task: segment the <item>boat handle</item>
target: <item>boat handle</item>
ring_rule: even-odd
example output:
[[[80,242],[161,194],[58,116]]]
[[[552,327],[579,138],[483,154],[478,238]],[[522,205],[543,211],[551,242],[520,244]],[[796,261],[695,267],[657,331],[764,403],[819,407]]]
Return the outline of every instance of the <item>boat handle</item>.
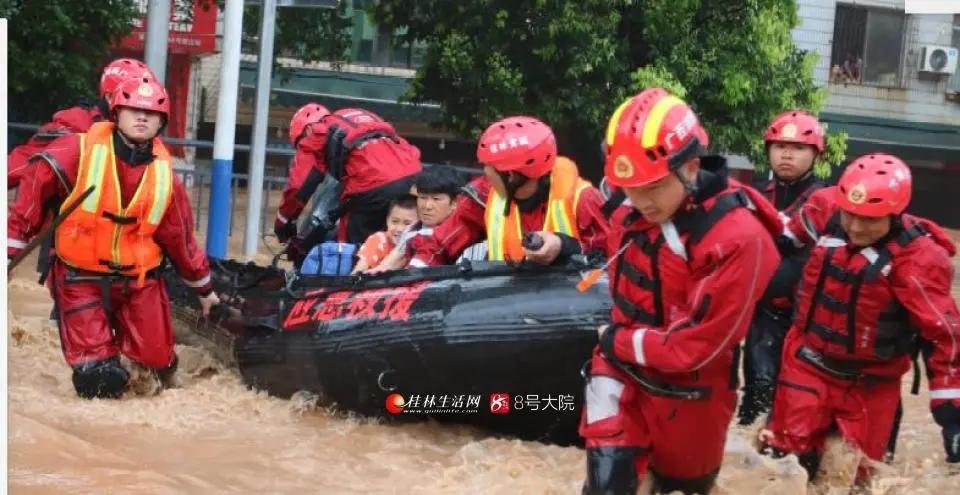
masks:
[[[378,376],[377,380],[377,384],[380,389],[385,392],[391,392],[397,389],[396,385],[385,386],[383,382],[385,377],[388,374],[396,371],[392,369],[388,369],[381,372]]]
[[[587,369],[591,367],[592,358],[586,360],[583,364],[580,370],[580,375],[585,381],[589,381],[590,376],[589,375],[590,371]]]

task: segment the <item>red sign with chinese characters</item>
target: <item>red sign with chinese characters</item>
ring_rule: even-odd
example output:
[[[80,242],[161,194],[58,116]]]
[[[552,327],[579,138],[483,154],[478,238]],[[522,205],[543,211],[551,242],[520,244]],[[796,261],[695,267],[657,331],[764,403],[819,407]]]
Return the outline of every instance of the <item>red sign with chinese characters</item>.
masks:
[[[310,323],[326,322],[337,319],[378,320],[409,321],[412,305],[418,300],[428,282],[422,282],[408,287],[394,287],[362,291],[344,290],[327,293],[324,289],[309,292],[306,298],[297,301],[284,319],[283,328],[288,330]]]
[[[171,11],[168,36],[168,53],[208,53],[215,52],[217,7],[216,2],[209,0],[171,0]],[[147,0],[136,0],[136,5],[142,16],[135,20],[132,33],[120,41],[119,48],[132,51],[140,52],[144,49],[147,23]]]

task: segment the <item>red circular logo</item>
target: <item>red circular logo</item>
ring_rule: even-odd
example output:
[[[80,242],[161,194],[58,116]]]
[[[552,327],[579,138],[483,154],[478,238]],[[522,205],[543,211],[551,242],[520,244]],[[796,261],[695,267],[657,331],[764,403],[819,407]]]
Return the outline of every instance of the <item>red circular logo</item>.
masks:
[[[402,412],[405,406],[405,400],[403,396],[397,393],[393,393],[386,397],[385,406],[388,411],[393,414],[398,414]]]

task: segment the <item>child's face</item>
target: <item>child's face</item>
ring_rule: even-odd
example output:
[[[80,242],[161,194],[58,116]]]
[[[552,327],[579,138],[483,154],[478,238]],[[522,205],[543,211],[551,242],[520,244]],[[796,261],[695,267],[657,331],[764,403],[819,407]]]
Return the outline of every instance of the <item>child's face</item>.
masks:
[[[406,208],[395,206],[390,211],[387,218],[387,234],[393,243],[397,244],[401,236],[406,228],[417,221],[417,212],[415,208]]]

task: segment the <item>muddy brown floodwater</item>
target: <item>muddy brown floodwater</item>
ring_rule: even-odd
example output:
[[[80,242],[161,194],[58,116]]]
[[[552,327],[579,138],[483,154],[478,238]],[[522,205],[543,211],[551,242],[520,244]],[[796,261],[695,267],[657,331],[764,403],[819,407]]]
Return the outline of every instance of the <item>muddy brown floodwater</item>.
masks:
[[[9,489],[11,494],[94,493],[176,494],[181,493],[579,493],[584,468],[583,451],[516,440],[490,438],[473,429],[428,423],[393,426],[317,407],[306,394],[283,401],[245,388],[237,372],[224,367],[202,347],[178,345],[183,386],[154,396],[129,395],[118,401],[81,400],[73,393],[69,369],[63,361],[56,328],[47,321],[51,303],[46,289],[36,284],[31,261],[26,261],[9,285]],[[804,473],[792,458],[776,461],[756,455],[751,446],[755,429],[731,427],[723,469],[714,494],[844,494],[856,457],[834,443],[824,463],[830,474],[808,488]],[[929,414],[925,389],[920,396],[909,396],[909,373],[904,382],[905,414],[896,461],[891,465],[881,465],[867,494],[960,494],[960,467],[945,465],[939,431]]]

